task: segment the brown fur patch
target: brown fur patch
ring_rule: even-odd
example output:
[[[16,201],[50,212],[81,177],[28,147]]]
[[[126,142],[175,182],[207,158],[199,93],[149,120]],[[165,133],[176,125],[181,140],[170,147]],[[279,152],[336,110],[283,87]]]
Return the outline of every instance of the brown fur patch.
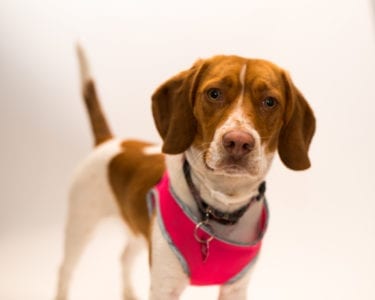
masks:
[[[164,157],[162,154],[148,155],[142,153],[145,147],[151,146],[151,144],[139,141],[129,140],[122,143],[123,152],[114,157],[111,161],[108,167],[108,173],[110,184],[114,193],[122,215],[126,222],[135,235],[142,234],[149,242],[150,234],[150,220],[146,200],[147,193],[160,179],[165,169]]]

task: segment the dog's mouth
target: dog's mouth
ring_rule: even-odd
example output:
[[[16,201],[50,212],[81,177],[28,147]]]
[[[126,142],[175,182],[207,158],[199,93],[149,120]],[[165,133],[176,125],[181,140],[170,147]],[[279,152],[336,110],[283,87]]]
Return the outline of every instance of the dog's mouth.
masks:
[[[255,165],[250,164],[248,160],[246,159],[241,159],[239,160],[228,157],[221,159],[217,164],[216,162],[215,166],[211,166],[208,160],[206,155],[204,155],[203,158],[204,165],[208,171],[218,173],[223,173],[232,176],[254,175],[254,170],[256,169]]]
[[[248,170],[244,167],[240,165],[236,164],[230,164],[232,165],[227,165],[221,168],[223,170],[227,173],[230,174],[235,175],[239,174],[243,174],[248,173]]]
[[[225,160],[220,163],[219,163],[217,168],[230,175],[248,175],[252,173],[253,172],[251,172],[253,168],[246,162],[240,161],[234,161],[230,159],[229,160]]]

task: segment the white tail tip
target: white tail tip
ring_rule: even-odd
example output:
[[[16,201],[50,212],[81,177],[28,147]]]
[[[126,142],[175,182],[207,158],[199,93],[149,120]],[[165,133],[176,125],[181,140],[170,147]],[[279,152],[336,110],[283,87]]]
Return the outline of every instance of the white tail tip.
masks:
[[[76,49],[79,63],[81,79],[82,88],[84,88],[85,83],[92,79],[92,78],[88,61],[84,51],[80,43],[77,43],[76,45]]]

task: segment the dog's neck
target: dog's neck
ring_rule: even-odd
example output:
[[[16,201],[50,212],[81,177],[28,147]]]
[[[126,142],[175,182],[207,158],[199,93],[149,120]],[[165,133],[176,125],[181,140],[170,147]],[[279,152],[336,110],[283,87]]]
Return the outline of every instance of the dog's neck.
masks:
[[[201,197],[211,206],[223,212],[231,212],[236,210],[243,206],[250,201],[250,199],[258,194],[258,188],[261,182],[264,181],[264,178],[257,178],[241,174],[242,175],[230,175],[223,173],[213,172],[206,167],[201,161],[199,161],[193,151],[189,150],[185,152],[186,159],[191,167],[192,179],[199,192]]]
[[[216,209],[226,212],[231,212],[241,207],[258,194],[258,187],[262,180],[257,180],[252,182],[241,177],[227,177],[223,175],[216,176],[212,174],[207,174],[199,171],[192,166],[191,173],[193,181],[205,202]],[[234,241],[244,243],[248,243],[255,240],[258,234],[258,221],[263,208],[263,201],[255,201],[235,225],[224,225],[214,222],[212,226],[215,232],[219,235],[228,237]],[[185,180],[183,167],[185,156],[183,153],[178,155],[167,155],[166,160],[167,168],[170,175],[170,181],[174,192],[183,202],[189,206],[192,211],[196,216],[200,216],[196,203]]]
[[[192,170],[192,178],[195,185],[200,192],[200,196],[211,206],[223,212],[232,212],[242,207],[258,194],[258,187],[261,182],[252,182],[239,177],[229,177],[222,175],[218,175],[214,176],[205,174],[195,170]]]

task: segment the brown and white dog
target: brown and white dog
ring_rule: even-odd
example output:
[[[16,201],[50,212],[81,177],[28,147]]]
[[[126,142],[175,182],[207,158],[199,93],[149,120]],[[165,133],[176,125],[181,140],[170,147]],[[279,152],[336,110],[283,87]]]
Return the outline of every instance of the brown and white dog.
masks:
[[[117,215],[121,216],[129,233],[128,242],[122,256],[124,299],[135,299],[130,282],[131,267],[140,247],[147,246],[150,254],[151,276],[150,299],[177,299],[190,282],[177,257],[164,237],[161,228],[155,220],[155,214],[149,215],[145,195],[160,179],[167,169],[173,191],[198,219],[200,214],[198,206],[185,179],[183,167],[185,161],[189,162],[192,180],[201,198],[211,207],[224,213],[230,213],[242,207],[258,194],[258,187],[264,180],[276,151],[286,166],[294,170],[302,170],[309,167],[308,149],[315,130],[315,118],[309,105],[283,69],[268,61],[231,56],[220,56],[198,61],[189,69],[178,74],[161,85],[152,96],[152,110],[156,126],[163,140],[162,148],[149,143],[135,140],[122,141],[113,137],[100,107],[92,78],[82,51],[78,51],[81,65],[83,92],[95,138],[95,149],[83,162],[76,172],[70,192],[69,214],[67,223],[64,258],[60,269],[57,296],[58,300],[67,299],[69,283],[75,266],[92,232],[99,221],[108,216]],[[210,227],[215,236],[239,243],[250,243],[258,239],[259,233],[258,225],[265,201],[256,201],[249,206],[235,224],[227,225],[210,220]],[[245,299],[251,269],[233,283],[220,286],[219,299]]]

